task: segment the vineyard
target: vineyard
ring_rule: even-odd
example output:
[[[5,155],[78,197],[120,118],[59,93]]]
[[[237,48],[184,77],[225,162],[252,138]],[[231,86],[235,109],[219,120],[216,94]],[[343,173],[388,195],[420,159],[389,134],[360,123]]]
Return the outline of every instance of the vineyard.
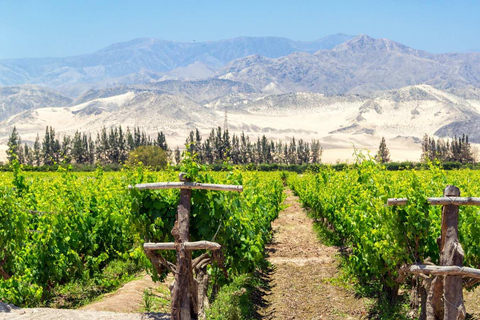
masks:
[[[344,250],[346,272],[354,276],[360,285],[371,291],[384,292],[393,302],[401,291],[416,286],[414,279],[402,277],[400,270],[404,266],[427,261],[438,263],[439,256],[437,238],[440,233],[441,207],[427,205],[427,197],[439,196],[448,183],[459,187],[463,196],[480,196],[480,172],[470,170],[446,171],[432,164],[429,170],[389,172],[368,158],[360,158],[356,165],[339,172],[325,166],[316,172],[299,175],[274,172],[268,173],[233,170],[212,173],[204,170],[194,162],[185,162],[182,169],[192,181],[218,184],[243,185],[243,193],[193,190],[189,241],[211,240],[221,244],[224,261],[209,266],[210,296],[263,266],[266,255],[265,247],[272,239],[271,222],[278,217],[284,198],[284,182],[295,193],[317,221]],[[18,164],[14,164],[14,173],[3,173],[0,181],[0,294],[0,300],[24,307],[47,306],[74,308],[103,293],[111,291],[130,280],[141,270],[147,269],[155,280],[164,280],[168,270],[158,270],[151,264],[142,247],[145,242],[173,242],[172,230],[179,201],[179,190],[146,190],[128,189],[129,185],[162,181],[178,181],[178,172],[171,171],[153,172],[141,167],[128,169],[121,172],[107,173],[98,170],[94,173],[76,173],[63,168],[57,173],[24,173]],[[480,209],[473,207],[460,207],[460,239],[465,252],[465,265],[476,268],[480,265]],[[386,207],[387,198],[404,197],[410,199],[407,205],[400,207]],[[175,251],[161,252],[162,258],[175,262]],[[83,288],[82,294],[71,293],[73,287]],[[193,251],[193,259],[203,252]],[[473,287],[478,283],[472,282],[467,285]]]
[[[361,284],[387,294],[392,301],[398,296],[399,289],[406,281],[400,271],[404,266],[425,262],[438,264],[439,254],[437,239],[440,234],[441,208],[428,205],[427,197],[439,196],[448,183],[459,187],[464,197],[480,195],[479,172],[470,170],[446,171],[432,165],[429,170],[418,171],[388,172],[372,161],[364,158],[354,168],[341,172],[326,169],[314,174],[307,174],[300,176],[290,176],[288,184],[299,196],[303,204],[311,209],[314,217],[330,230],[334,231],[333,236],[340,245],[348,248],[347,257],[347,268]],[[476,207],[465,207],[460,208],[459,223],[460,241],[465,252],[465,266],[477,268],[480,264],[480,210]],[[401,207],[386,207],[387,199],[396,197],[409,198],[408,204]],[[468,289],[474,287],[479,281],[472,281],[466,284]],[[407,279],[407,285],[417,285],[414,279]],[[419,294],[414,291],[413,295]]]
[[[1,300],[21,306],[47,306],[61,298],[65,288],[70,285],[83,286],[94,286],[96,294],[116,288],[123,277],[127,277],[142,268],[153,269],[144,254],[142,246],[144,242],[157,242],[174,241],[170,231],[173,226],[180,192],[172,190],[153,190],[147,191],[129,190],[127,186],[142,182],[173,181],[179,174],[174,172],[150,172],[141,168],[115,174],[98,171],[93,175],[78,174],[67,171],[51,174],[37,174],[26,176],[17,167],[14,174],[5,176],[1,183],[0,238],[0,255],[1,267],[0,294]],[[264,246],[270,239],[270,222],[278,215],[283,198],[283,187],[277,175],[237,172],[211,174],[199,172],[194,168],[188,171],[192,179],[203,182],[233,184],[243,184],[244,192],[240,194],[224,194],[220,192],[197,190],[193,191],[192,202],[191,240],[214,238],[223,245],[224,263],[229,279],[244,273],[252,272],[264,256]],[[215,265],[211,271],[217,287],[229,281]],[[166,273],[158,274],[151,270],[155,278],[164,278]],[[79,305],[82,301],[74,301],[65,307]],[[106,273],[115,273],[112,278],[104,277]],[[174,252],[165,257],[175,260]]]

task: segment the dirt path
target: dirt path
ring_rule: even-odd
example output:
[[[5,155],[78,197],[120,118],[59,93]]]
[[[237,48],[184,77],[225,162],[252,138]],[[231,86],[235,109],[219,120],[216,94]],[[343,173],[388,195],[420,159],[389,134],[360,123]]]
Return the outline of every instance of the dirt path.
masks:
[[[9,307],[8,305],[0,303],[0,320],[13,319],[25,320],[33,319],[52,320],[56,319],[89,320],[164,320],[170,319],[169,315],[164,313],[141,313],[143,305],[143,291],[148,288],[155,289],[162,286],[167,287],[166,283],[154,283],[149,275],[145,275],[140,279],[135,280],[126,284],[116,291],[106,295],[98,301],[85,306],[76,310],[61,309],[41,308],[26,308],[22,309]]]
[[[57,320],[61,319],[70,320],[167,320],[171,318],[167,315],[163,314],[145,313],[144,314],[138,313],[120,313],[101,311],[71,310],[67,309],[34,308],[30,309],[27,308],[23,309],[13,309],[0,305],[0,320]]]
[[[162,286],[168,286],[164,283],[155,283],[150,276],[145,274],[141,279],[135,280],[127,283],[115,292],[106,295],[100,300],[80,308],[80,310],[107,311],[126,313],[139,312],[143,306],[143,294],[145,289],[153,289]]]
[[[271,244],[266,248],[269,252],[268,260],[275,266],[270,278],[271,291],[265,293],[264,299],[267,307],[260,311],[264,319],[360,319],[366,315],[365,301],[355,298],[353,293],[337,285],[332,284],[338,275],[337,269],[338,265],[337,259],[338,249],[322,245],[319,241],[313,229],[313,223],[299,203],[297,197],[293,195],[292,191],[287,189],[287,197],[284,203],[289,206],[279,214],[279,218],[273,222],[274,238]]]

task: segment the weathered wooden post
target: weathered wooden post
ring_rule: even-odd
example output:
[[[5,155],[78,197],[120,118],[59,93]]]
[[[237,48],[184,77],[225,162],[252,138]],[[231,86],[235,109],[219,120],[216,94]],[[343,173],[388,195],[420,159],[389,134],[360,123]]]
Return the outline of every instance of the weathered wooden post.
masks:
[[[441,241],[440,239],[440,266],[457,266],[461,267],[463,264],[464,253],[459,240],[458,233],[459,211],[459,206],[452,204],[443,205],[442,212]],[[462,276],[455,275],[453,276],[445,276],[443,284],[444,300],[444,319],[453,319],[458,320],[465,319],[466,314],[463,299]],[[444,190],[444,197],[460,197],[460,189],[452,185],[448,185]]]
[[[181,182],[165,182],[138,184],[133,187],[129,185],[129,188],[136,188],[140,190],[149,189],[180,189],[180,200],[177,209],[176,221],[171,232],[175,239],[175,243],[144,243],[144,249],[146,254],[158,272],[161,272],[162,266],[172,271],[175,275],[175,279],[173,287],[171,291],[172,298],[171,305],[171,320],[188,320],[195,319],[204,312],[204,303],[203,298],[206,291],[205,283],[197,283],[193,276],[193,268],[204,269],[208,263],[212,262],[212,257],[204,255],[197,258],[192,263],[192,255],[191,251],[200,249],[217,250],[221,249],[221,245],[215,242],[205,241],[189,242],[189,235],[191,200],[192,189],[214,190],[221,191],[233,191],[242,192],[244,187],[237,185],[226,185],[197,183],[188,181],[185,173],[180,173],[179,178]],[[176,250],[177,254],[177,265],[175,266],[160,256],[154,253],[155,250]],[[209,279],[202,274],[202,279]],[[213,253],[213,257],[218,256]]]
[[[187,251],[184,244],[189,241],[190,214],[191,204],[191,189],[180,189],[180,201],[177,210],[177,215],[175,224],[171,232],[175,240],[175,246],[177,253],[177,267],[175,275],[175,285],[173,288],[172,293],[171,316],[172,320],[179,319],[191,319],[191,314],[197,314],[196,303],[190,303],[191,299],[197,299],[191,295],[191,286],[194,286],[191,262],[191,251]],[[180,182],[186,182],[185,174],[180,173],[179,178]]]
[[[432,275],[435,277],[427,279],[428,284],[426,302],[426,313],[425,315],[427,320],[463,320],[466,316],[466,310],[463,302],[462,277],[480,279],[480,270],[472,268],[463,267],[464,252],[460,243],[458,233],[459,209],[459,205],[480,205],[480,198],[469,197],[463,198],[460,197],[460,191],[456,186],[448,185],[444,190],[442,198],[426,198],[430,205],[443,205],[442,211],[441,234],[437,241],[439,246],[440,258],[440,266],[420,264],[416,264],[409,267],[408,271],[414,274],[423,276]],[[387,200],[387,205],[407,205],[408,199],[404,198],[396,198]]]

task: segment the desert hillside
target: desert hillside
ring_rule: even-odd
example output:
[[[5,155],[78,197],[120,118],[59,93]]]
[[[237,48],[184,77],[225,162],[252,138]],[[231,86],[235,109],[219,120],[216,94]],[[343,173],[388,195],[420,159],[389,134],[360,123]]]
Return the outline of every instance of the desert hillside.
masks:
[[[400,89],[378,92],[370,96],[349,95],[327,96],[317,93],[296,93],[268,95],[251,92],[236,92],[210,100],[211,96],[207,92],[193,96],[187,92],[184,96],[178,93],[178,87],[170,85],[178,94],[173,94],[158,90],[124,87],[88,93],[70,106],[33,108],[9,117],[0,123],[1,137],[0,143],[5,146],[9,134],[15,125],[25,143],[33,143],[38,132],[42,133],[46,126],[53,126],[60,135],[66,134],[71,135],[78,130],[95,134],[103,128],[121,124],[125,127],[140,126],[153,136],[158,131],[164,131],[170,146],[183,146],[188,132],[197,128],[206,136],[212,128],[224,125],[226,111],[230,133],[245,133],[253,138],[264,135],[272,139],[287,141],[294,137],[308,140],[319,139],[324,149],[323,159],[327,162],[344,161],[352,158],[353,148],[376,150],[381,137],[385,137],[393,160],[418,160],[421,152],[420,141],[424,134],[446,136],[469,134],[472,142],[480,142],[476,135],[475,119],[480,118],[480,100],[464,98],[426,85],[409,86]],[[471,126],[454,125],[467,121]]]

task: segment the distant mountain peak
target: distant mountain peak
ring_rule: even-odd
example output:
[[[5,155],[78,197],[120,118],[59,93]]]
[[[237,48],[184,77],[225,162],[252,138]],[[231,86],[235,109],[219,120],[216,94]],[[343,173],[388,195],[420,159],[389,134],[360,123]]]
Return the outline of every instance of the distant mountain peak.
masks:
[[[252,55],[257,55],[268,58],[276,58],[288,55],[294,52],[314,53],[321,49],[330,49],[354,36],[340,34],[329,36],[313,41],[295,41],[290,39],[278,37],[241,37],[219,41],[199,42],[179,42],[150,38],[139,38],[124,42],[115,43],[93,53],[63,58],[35,59],[18,59],[0,60],[0,85],[18,85],[28,83],[45,85],[76,97],[86,87],[106,87],[109,83],[122,84],[144,83],[154,79],[166,78],[185,79],[199,78],[194,74],[196,69],[200,77],[209,76],[215,71],[234,60]],[[153,77],[146,76],[142,70],[149,70]],[[199,69],[199,65],[205,66]]]
[[[372,48],[377,49],[386,49],[399,46],[407,47],[395,42],[388,39],[380,38],[376,39],[365,34],[361,34],[333,48],[334,51],[348,50],[352,50],[359,51]]]
[[[398,52],[399,53],[417,56],[424,56],[431,55],[426,52],[414,49],[402,44],[392,40],[384,38],[374,38],[369,36],[365,34],[361,34],[357,36],[340,44],[332,49],[333,52],[349,51],[353,53],[366,53],[386,51]]]
[[[304,91],[324,93],[328,95],[337,94],[369,94],[375,91],[392,89],[419,84],[428,84],[438,88],[459,88],[467,86],[480,87],[480,54],[431,54],[427,52],[414,49],[394,41],[382,38],[378,39],[362,34],[346,41],[330,50],[319,50],[313,55],[306,53],[295,53],[279,58],[264,59],[256,61],[252,57],[237,59],[215,73],[217,77],[247,83],[260,90],[273,83],[277,89],[283,92],[295,92]],[[427,95],[420,91],[419,95]]]

